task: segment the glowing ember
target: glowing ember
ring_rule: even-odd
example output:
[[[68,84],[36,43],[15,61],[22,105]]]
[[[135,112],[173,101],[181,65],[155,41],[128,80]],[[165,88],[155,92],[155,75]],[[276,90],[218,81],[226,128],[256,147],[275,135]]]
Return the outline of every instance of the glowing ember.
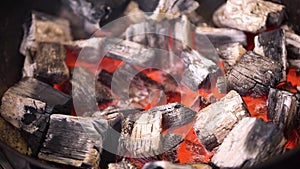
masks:
[[[193,129],[192,128],[185,138],[183,143],[180,146],[178,154],[180,163],[184,163],[201,162],[209,162],[211,157],[213,156],[213,153],[207,151],[204,146],[200,143],[198,138],[195,133]]]

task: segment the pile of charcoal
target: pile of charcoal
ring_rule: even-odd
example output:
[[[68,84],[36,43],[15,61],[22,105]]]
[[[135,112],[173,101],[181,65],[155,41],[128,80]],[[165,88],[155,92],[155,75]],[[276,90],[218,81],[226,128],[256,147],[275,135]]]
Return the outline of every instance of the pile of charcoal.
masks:
[[[191,169],[234,168],[248,168],[272,159],[285,153],[288,149],[298,146],[300,131],[300,73],[300,35],[296,34],[296,26],[288,22],[285,3],[257,0],[228,0],[213,10],[213,14],[207,19],[201,13],[207,3],[202,0],[180,0],[128,1],[62,0],[63,4],[79,18],[84,21],[81,29],[92,36],[88,38],[76,38],[72,18],[49,14],[39,11],[32,11],[29,19],[24,25],[24,37],[19,51],[25,58],[21,80],[7,90],[2,97],[0,112],[0,140],[17,151],[53,167],[75,168],[144,169],[169,168]],[[104,25],[111,16],[116,17],[126,16]],[[255,105],[258,98],[264,101],[262,108]],[[259,116],[250,108],[251,104],[255,106],[255,111],[259,111]]]

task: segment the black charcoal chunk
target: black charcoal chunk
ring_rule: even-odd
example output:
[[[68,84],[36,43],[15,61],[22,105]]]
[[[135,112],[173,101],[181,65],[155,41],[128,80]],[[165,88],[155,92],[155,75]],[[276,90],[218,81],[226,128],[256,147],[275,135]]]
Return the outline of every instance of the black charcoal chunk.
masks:
[[[149,158],[152,159],[160,159],[159,155],[162,153],[162,135],[161,137],[162,131],[162,112],[158,111],[152,113],[144,112],[135,117],[128,116],[124,121],[122,126],[122,130],[119,142],[119,148],[118,154],[122,156],[127,155],[128,157],[141,159],[146,160]]]
[[[300,37],[299,35],[295,33],[289,28],[285,28],[285,37],[286,43],[287,57],[288,63],[290,68],[293,68],[300,69]]]
[[[50,116],[50,123],[48,131],[46,138],[38,155],[39,158],[44,160],[73,166],[77,167],[88,168],[98,168],[100,159],[100,155],[102,151],[102,147],[103,141],[105,137],[108,126],[106,119],[95,119],[83,117],[78,117],[63,115],[55,115]]]
[[[26,58],[23,69],[23,76],[26,77],[34,77],[40,80],[50,84],[60,84],[68,80],[69,78],[69,70],[65,62],[66,56],[66,52],[61,44],[57,43],[49,42],[40,42],[37,46],[37,51],[32,53],[27,53]]]
[[[226,72],[227,72],[232,69],[232,68],[240,59],[242,55],[246,53],[246,50],[241,44],[237,43],[230,43],[221,46],[217,48],[217,51],[220,57],[224,62],[224,68]]]
[[[155,107],[150,109],[146,111],[143,112],[148,113],[162,112],[162,124],[163,130],[179,127],[184,125],[187,124],[193,120],[196,114],[196,112],[184,106],[183,104],[179,103],[171,103],[164,105]]]
[[[164,18],[171,19],[177,18],[181,16],[182,15],[191,13],[199,7],[199,3],[197,1],[193,0],[159,0],[158,4],[156,8],[151,16],[151,18],[155,20],[160,21]]]
[[[139,66],[143,67],[147,67],[149,64],[155,60],[155,50],[146,47],[140,44],[131,41],[125,40],[107,39],[105,42],[105,49],[103,50],[107,51],[107,52],[106,56],[113,59],[117,60],[121,60],[130,64]]]
[[[286,47],[287,51],[287,55],[288,59],[293,60],[293,59],[296,60],[300,60],[300,36],[296,34],[291,31],[286,30],[285,33]]]
[[[21,80],[7,91],[7,94],[11,94],[14,96],[18,96],[18,97],[26,100],[27,99],[36,100],[40,103],[42,103],[46,105],[44,111],[47,113],[52,114],[56,113],[61,114],[68,114],[71,112],[72,100],[70,96],[63,93],[55,89],[49,85],[37,80],[33,78],[24,78]],[[27,104],[22,104],[22,100],[20,100],[20,106],[24,106]],[[36,108],[38,108],[35,106],[31,106]],[[15,108],[17,107],[13,107],[11,108]],[[33,101],[32,104],[34,103]]]
[[[255,47],[253,51],[262,56],[265,56],[270,58],[273,60],[280,62],[283,66],[284,67],[283,74],[283,80],[287,79],[286,78],[287,62],[287,52],[285,42],[286,42],[285,37],[285,31],[282,29],[278,29],[272,31],[264,32],[260,34],[255,37]]]
[[[175,163],[177,162],[178,164],[179,160],[178,153],[180,145],[183,141],[183,136],[179,134],[176,134],[169,132],[163,137],[163,142],[164,158],[168,161]]]
[[[270,87],[276,86],[282,79],[283,73],[283,67],[280,62],[275,61],[267,57],[261,56],[251,51],[249,51],[243,55],[238,63],[226,74],[225,81],[226,86],[227,90],[235,90],[242,96],[249,95],[253,97],[259,97],[265,95],[269,92]]]
[[[196,44],[197,42],[197,35],[199,35],[206,36],[209,40],[214,46],[215,47],[217,47],[231,43],[239,43],[246,47],[247,43],[247,38],[245,33],[241,31],[233,29],[227,28],[222,28],[206,27],[202,26],[196,28]]]
[[[212,61],[206,58],[196,51],[194,50],[190,50],[192,51],[183,51],[181,55],[185,64],[185,68],[183,73],[182,82],[184,84],[191,89],[195,91],[202,87],[206,88],[209,87],[216,82],[217,78],[221,73],[221,72],[218,66]]]
[[[48,126],[50,114],[55,113],[66,113],[70,112],[71,106],[71,98],[68,96],[54,89],[50,86],[35,79],[27,78],[22,80],[18,83],[9,89],[4,95],[2,99],[2,103],[0,111],[3,118],[14,126],[20,130],[23,137],[25,139],[32,151],[33,155],[37,155],[44,137],[46,134]]]
[[[276,4],[271,2],[260,0],[243,0],[237,1],[233,0],[229,0],[215,12],[213,18],[214,23],[219,27],[229,27],[237,29],[248,32],[255,33],[263,31],[269,26],[275,27],[280,25],[284,18],[284,5]]]
[[[112,21],[121,15],[125,9],[129,1],[127,0],[100,0],[102,1],[94,0],[63,0],[62,2],[67,6],[71,8],[76,15],[81,17],[83,18],[92,24],[99,26],[97,27],[102,26]]]
[[[240,95],[235,91],[230,91],[225,97],[201,110],[198,115],[196,121],[193,126],[194,130],[200,141],[204,145],[206,149],[211,151],[222,143],[224,139],[236,124],[242,119],[250,116],[245,104],[242,99]]]
[[[292,132],[295,127],[297,118],[298,118],[299,102],[295,94],[289,92],[271,88],[269,92],[268,99],[268,111],[267,116],[268,114],[268,119],[277,125],[284,133],[287,138]]]
[[[55,42],[60,43],[67,42],[72,40],[71,33],[68,21],[62,18],[35,11],[33,11],[30,19],[29,22],[25,23],[24,28],[24,35],[22,43],[20,49],[20,54],[21,52],[24,56],[28,52],[32,52],[36,51],[39,42]]]
[[[243,119],[235,126],[224,140],[217,151],[214,155],[211,160],[217,167],[224,168],[248,168],[272,158],[277,155],[283,152],[283,147],[286,142],[282,132],[278,129],[276,125],[269,123],[264,122],[262,119],[248,117]]]

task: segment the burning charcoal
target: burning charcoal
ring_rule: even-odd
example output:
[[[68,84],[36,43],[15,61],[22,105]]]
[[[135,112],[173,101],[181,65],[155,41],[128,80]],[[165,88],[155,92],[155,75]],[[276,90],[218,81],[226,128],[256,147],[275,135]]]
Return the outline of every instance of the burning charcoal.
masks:
[[[38,43],[43,42],[57,42],[61,43],[63,42],[67,42],[71,40],[71,35],[68,21],[64,19],[49,15],[39,12],[33,11],[32,13],[32,17],[29,23],[26,23],[24,33],[24,37],[21,46],[20,51],[23,55],[27,55],[26,52],[32,53],[36,51],[38,47]]]
[[[109,72],[100,73],[99,77],[100,81],[111,88],[115,94],[119,96],[120,98],[119,106],[131,107],[140,108],[145,108],[150,103],[154,105],[160,104],[161,99],[163,99],[162,95],[163,93],[163,86],[151,79],[141,72],[137,70],[132,66],[128,64],[125,64],[120,67],[112,74],[108,73]],[[104,73],[105,77],[101,77]],[[108,79],[112,79],[111,81]]]
[[[217,48],[218,53],[221,59],[223,59],[225,64],[224,67],[226,72],[227,72],[232,69],[232,68],[240,59],[242,55],[246,53],[246,50],[241,44],[237,43],[231,43],[229,44],[223,45]]]
[[[61,44],[49,42],[39,42],[37,45],[37,51],[32,53],[28,53],[26,56],[26,60],[24,64],[23,71],[23,76],[26,77],[34,77],[45,82],[52,84],[58,84],[62,83],[67,80],[68,80],[69,76],[69,71],[67,66],[65,62],[65,57],[66,57],[64,48]]]
[[[22,102],[23,98],[27,103],[26,99],[32,100],[36,100],[43,108],[45,104],[45,112],[49,114],[59,113],[60,114],[69,114],[71,110],[72,101],[70,96],[67,95],[55,89],[48,85],[33,78],[24,78],[6,92],[6,93],[8,97],[6,101],[5,95],[4,97],[3,95],[2,101],[3,103],[15,101],[18,100],[20,101],[20,106],[26,106],[26,104]],[[16,100],[10,100],[8,99],[12,96],[13,97],[18,97],[14,99]],[[5,111],[4,106],[5,108],[4,104],[2,104],[3,111]],[[8,108],[18,109],[16,107],[6,107]],[[37,105],[32,107],[37,108],[38,108]],[[21,111],[24,108],[20,108]],[[20,113],[18,113],[14,115],[18,115]],[[17,104],[12,104],[15,105]]]
[[[240,60],[227,74],[223,80],[223,85],[219,84],[218,88],[222,90],[226,89],[232,90],[236,90],[241,96],[249,95],[253,97],[259,97],[268,93],[270,87],[274,87],[276,85],[281,81],[283,72],[282,74],[283,67],[280,63],[273,60],[269,58],[261,56],[251,51],[248,51],[242,56]]]
[[[148,113],[162,112],[162,122],[163,130],[179,127],[184,125],[192,121],[197,113],[181,104],[179,103],[172,103],[164,105],[155,107],[146,111],[143,112]]]
[[[128,115],[138,113],[144,110],[145,109],[135,108],[124,108],[117,106],[110,106],[105,109],[101,111],[93,112],[89,112],[84,115],[87,117],[91,117],[98,118],[108,116],[112,116],[112,117],[116,114],[120,114],[124,117],[127,117]]]
[[[159,159],[158,155],[162,153],[162,140],[161,136],[162,128],[162,112],[156,111],[157,112],[147,113],[149,112],[142,113],[135,117],[136,118],[128,117],[126,118],[122,126],[122,130],[119,142],[119,154],[123,156],[126,154],[133,158],[145,159],[149,158],[154,159]]]
[[[288,58],[291,59],[300,59],[300,36],[296,34],[291,31],[285,31],[286,48],[287,50]]]
[[[221,168],[247,168],[265,161],[281,153],[286,142],[282,132],[275,125],[271,123],[266,123],[261,119],[248,117],[241,120],[231,131],[227,136],[213,157],[211,161],[217,166]]]
[[[286,38],[285,39],[286,41],[287,57],[290,68],[291,67],[295,68],[300,69],[300,36],[296,34],[292,31],[290,30],[286,30],[285,33]]]
[[[83,67],[76,67],[73,73],[73,77],[71,81],[72,85],[72,94],[74,99],[74,103],[77,114],[78,113],[92,112],[97,105],[97,103],[103,103],[110,102],[113,98],[111,93],[107,88],[97,81],[93,74],[89,72],[89,70]]]
[[[181,142],[182,144],[183,140],[183,136],[179,134],[174,134],[170,132],[169,132],[164,136],[163,140],[163,144],[164,156],[167,161],[175,162],[179,162],[178,155],[179,147]]]
[[[205,146],[207,150],[212,150],[216,147],[220,145],[231,130],[242,118],[250,116],[245,104],[240,96],[237,92],[232,90],[224,97],[218,101],[201,110],[198,115],[196,121],[193,126],[194,129],[201,143]]]
[[[42,147],[38,156],[41,159],[58,163],[65,164],[77,167],[88,168],[98,168],[98,166],[102,149],[102,145],[108,125],[105,119],[95,119],[82,117],[78,117],[63,115],[59,115],[55,114],[50,116],[50,123],[47,135]]]
[[[153,6],[156,6],[155,10],[153,12],[155,14],[152,14],[151,18],[155,20],[160,21],[164,18],[172,19],[177,18],[182,15],[190,13],[197,9],[199,6],[198,2],[194,0],[159,0],[158,2],[156,1],[150,1],[151,5],[150,7],[148,4],[149,3],[142,3],[140,0],[136,0],[142,10],[145,9],[144,11],[151,12],[150,9],[152,8],[153,10]],[[147,5],[145,6],[144,4],[145,4]]]
[[[132,131],[136,118],[134,114],[131,114],[126,117],[126,118],[122,120],[121,133],[119,141],[118,150],[118,154],[123,157],[127,153],[126,150],[127,144],[130,144],[130,139]]]
[[[227,3],[222,6],[214,13],[213,20],[215,24],[219,27],[229,27],[249,32],[255,33],[263,31],[269,26],[274,26],[272,27],[280,26],[283,20],[284,16],[284,6],[282,5],[262,0],[242,0],[238,1],[232,0],[228,0]]]
[[[125,40],[125,41],[108,40],[105,44],[105,49],[106,47],[105,51],[107,51],[107,57],[109,57],[113,59],[120,60],[127,62],[127,63],[143,67],[146,67],[155,57],[155,51],[152,49],[144,47],[144,46],[137,43]]]
[[[295,119],[297,119],[298,114],[298,109],[299,103],[296,96],[292,93],[271,88],[269,93],[268,100],[268,119],[274,123],[283,131],[284,131],[285,136],[289,136],[292,132],[295,127]]]
[[[216,81],[217,77],[220,73],[220,70],[216,64],[212,61],[202,56],[201,54],[194,50],[190,51],[183,51],[182,54],[183,59],[186,65],[186,67],[183,73],[182,81],[186,86],[195,91],[196,91],[201,87],[206,87],[210,86],[212,82]]]
[[[128,0],[104,0],[100,1],[96,0],[63,0],[62,2],[67,6],[71,8],[75,14],[83,18],[88,21],[88,22],[97,26],[97,27],[102,26],[111,21],[112,21],[121,15],[125,9],[128,3]]]
[[[116,163],[112,163],[108,164],[108,169],[137,169],[137,168],[133,163],[126,159],[122,159],[122,161]]]
[[[219,28],[207,27],[201,26],[203,27],[197,27],[196,30],[196,38],[198,34],[199,35],[206,36],[209,40],[214,46],[215,47],[217,47],[231,43],[239,43],[245,46],[247,45],[247,41],[246,36],[244,32],[233,29],[225,28]],[[198,40],[198,38],[195,39]]]
[[[280,62],[283,66],[284,67],[283,74],[283,80],[287,79],[286,78],[287,58],[287,53],[285,43],[285,34],[284,30],[280,29],[276,29],[278,30],[268,31],[270,32],[264,32],[260,34],[255,37],[255,47],[253,51],[260,55],[268,57],[272,59],[273,60]]]
[[[185,164],[175,164],[168,161],[158,161],[154,162],[150,162],[145,164],[142,169],[173,169],[177,168],[175,169],[211,169],[213,168],[208,165],[203,163]]]
[[[32,154],[32,152],[28,144],[24,138],[22,136],[19,130],[18,130],[13,126],[6,121],[1,117],[0,118],[0,141],[4,143],[8,146],[23,154],[30,155]]]
[[[69,113],[71,109],[71,98],[68,96],[54,89],[50,86],[44,83],[32,78],[25,78],[18,83],[14,86],[9,89],[4,95],[2,99],[2,104],[0,112],[2,117],[14,126],[22,131],[22,134],[28,143],[34,155],[36,155],[40,147],[41,142],[46,133],[48,125],[49,119],[50,114],[55,113]]]

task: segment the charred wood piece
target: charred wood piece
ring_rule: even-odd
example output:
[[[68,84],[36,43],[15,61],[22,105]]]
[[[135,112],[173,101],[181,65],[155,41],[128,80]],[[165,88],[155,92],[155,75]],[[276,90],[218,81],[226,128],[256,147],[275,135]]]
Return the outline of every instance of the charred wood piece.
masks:
[[[35,11],[33,11],[31,16],[31,20],[24,25],[24,35],[20,50],[20,52],[24,55],[28,55],[25,53],[30,52],[34,52],[37,50],[39,41],[40,42],[55,42],[60,43],[67,42],[72,40],[71,33],[68,21],[64,19],[53,16],[39,12]]]
[[[287,52],[286,48],[285,31],[282,29],[279,29],[271,31],[267,32],[264,32],[260,34],[255,37],[255,47],[253,51],[258,54],[262,56],[265,56],[270,58],[281,63],[282,64],[284,68],[283,73],[283,80],[287,79],[286,78],[287,62]]]
[[[107,87],[103,85],[98,81],[96,80],[96,76],[92,76],[94,75],[86,68],[82,67],[76,67],[73,72],[73,77],[71,81],[72,85],[72,93],[74,100],[74,105],[77,113],[84,114],[82,113],[91,112],[98,109],[94,109],[97,105],[99,103],[106,103],[112,101],[113,97],[111,93]]]
[[[149,63],[155,59],[155,51],[142,45],[131,41],[125,40],[107,39],[105,42],[104,51],[108,51],[107,52],[106,56],[112,58],[112,59],[121,60],[130,64],[139,66],[144,67],[146,67]]]
[[[255,33],[263,31],[269,26],[277,27],[281,24],[284,18],[284,6],[279,4],[261,0],[245,0],[237,1],[233,0],[229,0],[215,12],[213,18],[214,23],[219,27],[229,27],[237,29],[248,32]]]
[[[119,142],[119,154],[123,156],[126,155],[132,158],[145,159],[151,158],[152,159],[160,159],[159,155],[162,153],[162,138],[161,134],[162,130],[162,112],[157,111],[152,113],[142,113],[135,117],[131,117],[126,118],[122,126],[122,130]]]
[[[173,168],[180,169],[212,169],[212,167],[207,164],[203,163],[184,164],[177,164],[167,161],[157,161],[153,162],[150,162],[145,164],[142,169],[169,169]]]
[[[125,9],[129,1],[127,0],[120,0],[122,1],[116,0],[105,0],[101,1],[93,0],[63,0],[64,5],[65,5],[72,9],[75,14],[80,17],[83,18],[91,24],[97,25],[95,26],[98,27],[98,28],[115,19],[121,15]]]
[[[22,131],[21,133],[24,138],[28,143],[34,155],[36,155],[40,147],[42,140],[46,133],[48,126],[49,118],[50,114],[57,113],[69,113],[71,109],[71,98],[68,96],[54,89],[50,86],[44,83],[32,78],[25,78],[12,87],[8,90],[7,90],[2,99],[2,103],[0,111],[3,118],[14,126]]]
[[[183,142],[183,136],[179,134],[176,134],[169,132],[163,137],[163,144],[164,156],[166,160],[174,163],[179,162],[178,153],[180,144]]]
[[[10,117],[13,122],[11,123],[18,127],[19,122],[15,121],[16,119],[20,119],[22,114],[26,113],[25,109],[28,108],[28,111],[31,111],[31,108],[35,109],[38,111],[50,114],[58,113],[61,114],[70,114],[72,102],[71,97],[53,88],[49,85],[37,80],[33,78],[24,78],[17,83],[8,90],[7,90],[2,99],[2,105],[1,107],[2,113],[7,113],[9,110]],[[8,103],[15,103],[10,105]],[[14,111],[16,113],[10,113]],[[6,119],[9,121],[11,120]]]
[[[290,135],[295,127],[298,114],[299,107],[299,102],[295,94],[285,91],[283,91],[271,88],[269,92],[268,99],[268,111],[267,116],[268,114],[268,119],[277,125],[284,133],[286,137]]]
[[[238,30],[227,28],[219,28],[207,27],[201,26],[203,27],[197,27],[196,30],[196,40],[198,39],[197,36],[197,35],[206,36],[209,40],[214,46],[214,47],[218,47],[231,43],[239,43],[243,45],[244,46],[248,45],[247,44],[246,34],[243,32]],[[196,43],[197,45],[197,40]]]
[[[227,136],[217,151],[212,158],[212,163],[221,168],[247,168],[265,161],[281,153],[286,142],[282,132],[278,129],[276,125],[269,123],[264,122],[262,119],[248,117],[241,120],[231,131]]]
[[[214,83],[217,79],[221,72],[218,66],[212,61],[206,58],[196,51],[194,50],[190,50],[192,51],[183,51],[181,55],[182,59],[185,64],[185,69],[183,73],[182,82],[184,84],[191,89],[195,91],[197,91],[200,87],[204,87],[205,88],[211,86],[211,83]]]
[[[65,62],[66,54],[64,48],[61,44],[57,43],[49,42],[39,42],[37,45],[37,51],[35,52],[28,52],[25,59],[23,70],[23,76],[26,77],[34,77],[40,80],[50,84],[60,84],[69,79],[69,70]]]
[[[300,36],[296,34],[292,31],[290,30],[286,30],[285,33],[286,39],[285,37],[286,42],[287,56],[288,62],[290,67],[298,69],[300,69]]]
[[[191,13],[199,7],[199,3],[197,1],[193,0],[159,0],[158,4],[151,17],[153,19],[159,21],[161,21],[163,18],[172,19],[180,17],[182,15]]]
[[[265,95],[269,92],[270,87],[273,87],[279,83],[282,79],[283,72],[283,67],[280,62],[277,62],[269,58],[261,56],[251,51],[248,51],[242,56],[240,60],[226,75],[221,81],[223,85],[219,84],[218,88],[222,90],[235,90],[242,96],[249,95],[253,97],[259,97]]]
[[[232,90],[228,94],[218,101],[201,110],[198,115],[196,121],[193,126],[195,132],[200,141],[205,147],[207,150],[211,151],[222,143],[224,139],[236,124],[242,119],[250,116],[245,104],[240,96],[237,92]]]
[[[55,114],[50,116],[50,123],[46,138],[38,155],[39,158],[44,160],[73,166],[77,167],[88,168],[97,168],[99,164],[100,156],[102,149],[102,144],[105,137],[108,125],[106,119],[95,119],[82,117],[78,117],[63,115],[59,115]]]
[[[155,107],[143,112],[151,114],[158,112],[162,113],[162,124],[163,130],[165,130],[182,126],[186,124],[187,124],[193,120],[196,114],[196,112],[186,107],[182,104],[178,103],[172,103],[164,105]]]
[[[137,169],[137,166],[136,166],[131,162],[127,159],[123,158],[125,159],[123,159],[119,162],[115,163],[112,163],[108,164],[108,169]]]
[[[217,51],[221,59],[224,60],[224,68],[226,72],[227,72],[232,69],[232,68],[240,59],[242,55],[246,53],[246,50],[241,44],[237,43],[229,43],[231,44],[226,44],[221,46],[217,48]]]
[[[117,106],[110,106],[105,109],[101,111],[93,112],[88,112],[83,116],[97,118],[101,118],[114,119],[115,117],[122,116],[122,118],[126,118],[130,115],[134,115],[138,113],[143,111],[145,109],[135,108],[125,108]],[[109,119],[108,121],[110,121]],[[118,114],[120,115],[117,115]]]
[[[287,51],[288,59],[300,59],[300,36],[296,34],[291,30],[286,30],[285,33],[286,47]]]

